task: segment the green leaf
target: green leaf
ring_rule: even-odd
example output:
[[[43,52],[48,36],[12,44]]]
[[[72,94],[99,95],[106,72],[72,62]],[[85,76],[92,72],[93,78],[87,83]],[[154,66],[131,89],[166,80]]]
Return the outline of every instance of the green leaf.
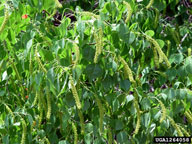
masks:
[[[61,142],[60,140],[58,144],[71,144],[66,140],[62,140]]]
[[[130,87],[131,84],[129,80],[121,80],[120,82],[120,86],[123,90],[128,91]]]
[[[85,74],[88,76],[91,81],[94,79],[98,78],[98,77],[102,76],[103,71],[101,67],[97,64],[95,65],[96,64],[91,64],[87,66],[85,70]]]
[[[153,37],[155,33],[154,32],[153,30],[149,30],[145,32],[145,34],[151,37]]]
[[[183,60],[184,57],[183,56],[180,52],[179,54],[172,54],[169,59],[170,63],[174,63],[173,62],[177,64],[180,64]]]
[[[189,63],[186,67],[186,72],[187,70],[188,74],[192,74],[192,63]]]
[[[157,39],[156,40],[158,43],[161,49],[162,48],[163,48],[165,44],[163,40]]]
[[[123,132],[119,132],[117,135],[117,142],[119,143],[123,143],[121,144],[126,143],[128,142],[128,138],[127,133],[126,131],[121,131]]]
[[[120,120],[116,120],[115,123],[115,130],[119,130],[123,129],[123,122]]]

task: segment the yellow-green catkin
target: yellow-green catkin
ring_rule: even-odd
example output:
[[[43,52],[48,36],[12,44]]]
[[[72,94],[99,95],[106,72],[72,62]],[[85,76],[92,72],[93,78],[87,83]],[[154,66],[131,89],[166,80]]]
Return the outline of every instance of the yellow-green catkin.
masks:
[[[159,68],[159,60],[156,48],[155,47],[151,48],[153,49],[154,61],[154,63],[156,68]]]
[[[100,133],[103,133],[103,121],[104,115],[104,111],[101,101],[98,97],[98,96],[95,95],[96,100],[99,110],[99,114],[100,118],[99,121],[99,125]]]
[[[180,128],[183,132],[186,137],[190,137],[191,136],[183,127],[179,125]]]
[[[134,106],[137,112],[137,121],[135,130],[133,134],[134,137],[137,133],[138,135],[139,130],[141,125],[140,126],[141,120],[141,114],[139,106],[139,99],[138,101],[139,96],[138,98],[138,93],[136,89],[134,89]]]
[[[166,56],[169,57],[170,50],[171,46],[171,42],[168,40],[166,41],[167,45],[167,49]]]
[[[47,73],[47,71],[43,65],[38,55],[37,48],[35,51],[35,56],[41,70],[45,73]]]
[[[19,81],[20,83],[22,79],[19,73],[17,68],[14,63],[15,62],[10,62],[12,63],[12,67],[16,74],[16,76]],[[20,84],[21,88],[21,94],[24,101],[25,98],[24,93],[24,89],[22,85],[23,84]]]
[[[42,101],[40,93],[40,91],[36,91],[36,96],[38,100],[38,107],[39,113],[38,122],[39,128],[40,128],[43,117],[43,110],[42,105]]]
[[[81,105],[80,101],[76,88],[74,84],[73,78],[70,76],[70,81],[71,89],[73,96],[75,100],[76,105],[78,109],[81,109]]]
[[[62,4],[57,0],[54,0],[55,2],[56,7],[61,8],[62,8]]]
[[[110,128],[108,130],[108,144],[112,144],[113,140],[112,132]]]
[[[12,111],[8,105],[6,104],[4,104],[7,110],[11,115],[14,119],[14,115]]]
[[[134,80],[132,72],[127,63],[120,55],[119,58],[119,59],[121,63],[122,63],[124,67],[124,71],[126,72],[126,76],[129,78],[130,82],[135,83],[135,80]]]
[[[147,6],[145,7],[148,9],[153,5],[154,1],[155,0],[150,0]]]
[[[141,67],[139,63],[136,76],[136,81],[138,86],[141,86],[142,84],[140,78]]]
[[[77,44],[74,44],[75,54],[76,59],[75,59],[74,63],[74,67],[77,65],[79,60],[80,56],[79,48]]]
[[[93,17],[97,19],[101,18],[100,17],[100,16],[95,14],[91,12],[85,11],[81,12],[76,12],[78,13],[85,16]]]
[[[43,117],[43,109],[40,109],[40,115],[39,113],[38,123],[40,125],[38,125],[40,129]]]
[[[130,19],[132,15],[133,10],[132,10],[131,6],[128,2],[124,1],[123,2],[123,3],[126,7],[128,11],[127,17],[125,21],[126,24]]]
[[[50,144],[50,142],[47,137],[44,137],[45,140],[47,144]]]
[[[159,23],[158,19],[159,21],[159,13],[160,13],[158,9],[156,7],[155,9],[155,15],[156,13],[155,18],[154,28],[158,28],[157,27]]]
[[[15,65],[13,61],[12,63],[12,68],[14,69],[16,76],[19,81],[21,81],[21,77],[16,66]]]
[[[177,33],[174,29],[170,28],[170,32],[176,44],[179,45],[180,43],[180,41]]]
[[[4,19],[0,27],[0,35],[2,33],[5,27],[9,17],[8,8],[7,10],[6,5],[4,9],[5,12]]]
[[[29,72],[30,76],[32,76],[33,70],[32,55],[32,51],[30,54],[29,65]]]
[[[38,98],[38,91],[36,91],[35,97],[33,102],[33,106],[35,106],[37,104]]]
[[[191,56],[191,48],[188,48],[188,56]]]
[[[138,134],[139,130],[141,125],[140,126],[141,121],[141,117],[140,114],[141,116],[140,111],[138,101],[136,98],[134,101],[134,107],[136,108],[137,112],[137,121],[135,130],[133,135],[134,135]]]
[[[112,142],[115,144],[117,144],[117,141],[115,140]]]
[[[48,103],[46,105],[46,101],[44,96],[42,84],[40,86],[40,90],[39,95],[40,93],[40,100],[41,98],[40,102],[41,100],[41,104],[43,107],[45,112],[47,112],[48,107],[47,109],[48,105],[47,107]],[[47,96],[48,91],[47,93],[46,91],[46,96]],[[49,95],[49,97],[50,97],[50,96]],[[47,99],[48,98],[46,98],[46,99]]]
[[[84,122],[84,118],[83,114],[81,110],[78,110],[78,115],[80,119],[81,130],[81,134],[84,134],[85,128]]]
[[[47,105],[47,115],[46,116],[47,120],[49,120],[51,115],[51,101],[49,88],[50,87],[46,86],[46,91]]]
[[[160,119],[160,123],[164,122],[162,121],[165,120],[166,116],[166,108],[164,104],[163,104],[161,100],[157,99],[157,100],[159,103],[161,108],[161,112],[162,114]]]
[[[27,127],[26,123],[24,119],[22,119],[22,122],[21,120],[23,130],[22,133],[21,144],[25,144],[27,131]]]
[[[159,62],[162,62],[162,58],[164,60],[168,68],[172,67],[171,66],[171,65],[167,57],[163,52],[160,47],[157,41],[151,37],[147,35],[144,35],[148,41],[152,43],[156,49],[159,55]]]
[[[182,138],[183,134],[180,129],[179,127],[172,118],[168,116],[168,118],[172,126],[174,127],[178,134],[178,136],[181,136]]]
[[[185,111],[184,115],[186,116],[189,123],[192,123],[192,116],[189,111]]]
[[[74,135],[74,144],[78,144],[78,136],[77,129],[74,123],[72,121],[72,128]]]
[[[96,50],[94,58],[94,63],[97,63],[99,55],[101,54],[103,46],[103,39],[102,41],[103,37],[103,32],[102,28],[99,28],[98,32],[98,34],[96,30],[94,33],[94,37],[96,42]]]
[[[1,60],[0,63],[0,73],[1,71],[3,66],[4,60]]]

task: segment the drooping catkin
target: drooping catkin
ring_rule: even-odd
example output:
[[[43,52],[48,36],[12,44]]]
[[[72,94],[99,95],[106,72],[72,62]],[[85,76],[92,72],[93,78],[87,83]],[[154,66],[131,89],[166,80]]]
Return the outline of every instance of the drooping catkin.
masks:
[[[43,106],[45,112],[47,112],[47,108],[48,106],[47,105],[49,104],[46,104],[46,99],[48,98],[45,98],[43,91],[43,87],[41,83],[40,85],[40,89],[39,94],[41,101],[40,99],[41,103],[42,107]],[[46,91],[46,95],[47,97],[47,93]]]
[[[168,40],[166,41],[167,45],[167,51],[166,56],[169,57],[169,54],[171,46],[171,42]]]
[[[5,13],[3,22],[2,23],[0,27],[0,35],[2,33],[5,27],[9,17],[9,15],[7,7],[5,5],[4,12],[5,10],[4,14]]]
[[[185,111],[184,114],[186,116],[189,123],[192,123],[192,116],[189,111]]]
[[[24,121],[23,117],[21,121],[23,130],[22,133],[21,144],[25,144],[27,131],[27,126],[25,120]]]
[[[32,55],[32,53],[30,53],[29,66],[29,72],[30,76],[32,76],[33,70]]]
[[[180,125],[178,125],[183,132],[185,136],[190,137],[191,135]]]
[[[139,101],[135,99],[134,102],[134,107],[136,108],[137,114],[137,121],[135,130],[133,135],[134,135],[138,134],[139,130],[141,125],[140,126],[141,121],[141,117],[140,114],[141,116],[138,102]]]
[[[179,136],[183,136],[183,134],[180,129],[179,127],[171,117],[167,116],[171,124],[175,129],[177,132]]]
[[[47,120],[49,120],[51,115],[51,101],[49,88],[50,87],[46,86],[46,91],[47,105],[47,115],[46,116]]]
[[[47,137],[44,137],[45,140],[47,144],[50,144],[50,142]]]
[[[38,52],[36,48],[35,52],[35,56],[41,70],[45,73],[47,73],[47,71],[43,65],[38,55]]]
[[[103,121],[104,115],[104,111],[101,101],[98,97],[99,96],[95,95],[96,100],[99,110],[99,117],[100,115],[99,124],[100,133],[103,133]]]
[[[94,63],[97,63],[99,55],[101,54],[103,46],[103,39],[102,41],[103,37],[103,32],[102,28],[99,28],[98,32],[98,34],[96,30],[94,33],[94,37],[96,42],[96,50],[94,58]]]
[[[14,63],[15,62],[10,62],[12,63],[12,67],[15,72],[16,76],[19,81],[20,82],[22,81],[22,79],[19,73],[17,68]],[[24,89],[22,84],[20,83],[20,84],[21,88],[21,94],[24,101],[25,98],[24,93]]]
[[[191,56],[191,48],[188,48],[188,56]]]
[[[78,13],[82,15],[83,15],[96,18],[97,19],[101,18],[100,17],[100,16],[95,14],[91,12],[85,11],[81,12],[76,12]]]
[[[163,59],[164,60],[168,68],[172,67],[171,66],[171,65],[167,57],[163,52],[160,47],[157,41],[151,37],[147,35],[144,35],[147,40],[153,44],[157,51],[159,55],[159,61],[160,63]]]
[[[12,111],[8,105],[4,103],[5,106],[7,110],[11,115],[14,119],[14,115]]]
[[[120,55],[119,58],[120,61],[123,65],[124,69],[126,73],[126,76],[129,78],[130,82],[135,83],[135,80],[134,80],[132,72],[127,63]]]
[[[76,58],[74,62],[74,68],[78,63],[80,55],[79,48],[77,44],[73,44],[75,50],[75,54]]]
[[[158,23],[159,17],[160,12],[159,11],[156,7],[155,10],[155,15],[156,13],[155,18],[154,28],[157,28],[159,21]]]
[[[43,117],[43,109],[40,109],[40,112],[38,120],[39,121],[38,124],[40,125],[38,125],[40,129]]]
[[[176,44],[179,45],[180,43],[180,41],[177,33],[174,29],[170,28],[169,30],[171,34],[171,35],[173,38]]]
[[[72,121],[72,128],[74,135],[74,144],[78,144],[78,138],[77,129],[74,123]]]
[[[75,100],[76,105],[78,109],[81,109],[81,105],[80,101],[76,88],[74,84],[73,78],[70,76],[70,81],[71,89],[73,96]]]
[[[160,123],[164,122],[162,121],[165,120],[166,116],[166,110],[165,106],[162,102],[162,101],[156,98],[159,103],[161,108],[161,112],[162,114],[160,119]]]
[[[81,130],[81,134],[84,134],[85,128],[84,122],[84,118],[83,114],[81,110],[78,110],[78,115],[80,119]]]
[[[134,89],[134,106],[137,112],[137,121],[135,130],[133,134],[134,137],[137,133],[138,135],[139,130],[141,125],[140,126],[141,120],[141,115],[139,105],[138,97],[138,93],[136,89]]]
[[[154,0],[150,0],[147,6],[146,7],[148,10],[153,4]]]
[[[12,67],[15,72],[16,76],[19,81],[21,81],[21,77],[16,66],[15,65],[13,61],[12,63]]]
[[[55,2],[56,7],[61,8],[62,8],[62,4],[57,0],[54,0]]]
[[[159,60],[156,48],[155,47],[151,48],[153,49],[154,61],[154,63],[156,68],[159,68]]]
[[[112,144],[113,140],[112,132],[110,128],[108,130],[108,144]]]
[[[132,10],[131,6],[128,2],[124,1],[123,2],[123,3],[126,7],[128,11],[127,17],[125,21],[126,24],[130,19],[132,15],[133,10]]]

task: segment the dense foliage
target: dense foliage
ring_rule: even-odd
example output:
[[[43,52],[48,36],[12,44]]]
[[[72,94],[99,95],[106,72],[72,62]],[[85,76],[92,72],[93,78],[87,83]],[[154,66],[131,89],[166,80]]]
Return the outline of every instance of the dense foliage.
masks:
[[[0,143],[10,144],[41,143],[61,144],[78,143],[93,144],[117,143],[121,144],[152,143],[154,136],[191,136],[192,130],[192,58],[191,54],[192,42],[192,0],[145,0],[141,1],[129,0],[88,0],[80,1],[68,0],[64,1],[52,0],[1,0],[0,5],[0,118]]]

